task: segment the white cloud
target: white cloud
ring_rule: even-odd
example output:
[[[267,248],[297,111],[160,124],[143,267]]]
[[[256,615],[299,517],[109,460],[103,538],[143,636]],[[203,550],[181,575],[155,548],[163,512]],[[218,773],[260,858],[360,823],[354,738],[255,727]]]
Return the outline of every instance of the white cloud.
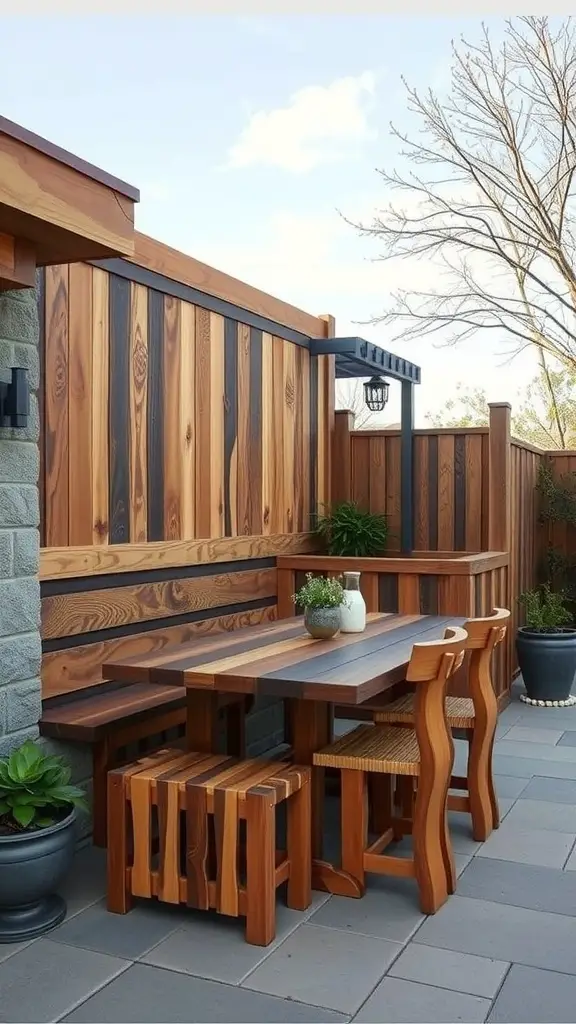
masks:
[[[308,86],[294,93],[285,107],[254,113],[236,143],[229,152],[228,166],[238,168],[259,164],[277,167],[295,173],[304,173],[325,162],[341,159],[349,155],[351,145],[375,138],[376,134],[369,126],[370,97],[374,96],[376,77],[370,70],[356,77],[343,77],[326,86]]]

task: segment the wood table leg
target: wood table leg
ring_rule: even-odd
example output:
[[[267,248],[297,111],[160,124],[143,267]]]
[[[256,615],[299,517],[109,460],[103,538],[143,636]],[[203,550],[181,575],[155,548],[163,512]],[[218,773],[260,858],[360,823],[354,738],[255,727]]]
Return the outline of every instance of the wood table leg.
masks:
[[[214,691],[189,688],[187,692],[186,742],[188,750],[203,753],[212,753],[218,750],[218,731],[219,721],[218,694]]]
[[[321,859],[323,847],[323,821],[325,772],[323,768],[313,767],[311,800],[312,808],[312,887],[317,890],[326,891],[338,895],[358,898],[363,895],[362,888],[357,879],[340,869]],[[332,737],[332,707],[324,702],[301,700],[290,700],[291,709],[292,737],[295,763],[313,765],[313,754],[329,743]]]

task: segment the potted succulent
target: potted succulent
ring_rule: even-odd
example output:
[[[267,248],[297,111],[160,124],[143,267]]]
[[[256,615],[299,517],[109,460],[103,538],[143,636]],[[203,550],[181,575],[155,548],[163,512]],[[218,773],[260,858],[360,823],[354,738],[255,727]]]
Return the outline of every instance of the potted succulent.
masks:
[[[576,697],[570,694],[576,675],[576,629],[566,605],[566,597],[564,593],[553,592],[548,583],[521,595],[519,600],[525,611],[525,625],[518,629],[516,644],[519,664],[526,690],[522,698],[525,702],[540,706],[567,706],[576,703]]]
[[[74,854],[76,808],[85,806],[83,791],[69,784],[71,772],[60,757],[45,754],[38,744],[28,741],[6,757],[0,758],[0,942],[17,942],[31,939],[58,925],[66,915],[66,905],[56,890],[70,866]]]
[[[293,597],[294,603],[304,609],[304,620],[306,628],[311,636],[316,639],[330,639],[339,632],[341,623],[341,607],[345,599],[345,592],[339,579],[314,576],[310,571],[306,576],[306,582]]]

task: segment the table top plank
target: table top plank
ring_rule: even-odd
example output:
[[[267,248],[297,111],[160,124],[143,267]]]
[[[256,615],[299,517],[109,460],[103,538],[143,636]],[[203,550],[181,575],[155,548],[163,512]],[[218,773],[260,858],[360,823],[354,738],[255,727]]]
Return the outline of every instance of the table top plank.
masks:
[[[109,677],[135,682],[144,682],[201,689],[356,704],[375,696],[404,679],[413,644],[442,638],[447,626],[462,624],[465,620],[459,617],[373,613],[368,618],[366,630],[360,634],[343,634],[331,641],[315,641],[306,632],[302,619],[293,619],[249,628],[192,642],[157,653],[106,664],[102,670]]]

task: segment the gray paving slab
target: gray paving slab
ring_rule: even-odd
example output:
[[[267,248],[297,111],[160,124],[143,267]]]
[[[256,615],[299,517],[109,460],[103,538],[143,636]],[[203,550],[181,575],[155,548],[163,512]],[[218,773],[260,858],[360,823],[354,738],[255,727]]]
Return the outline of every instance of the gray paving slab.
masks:
[[[243,987],[290,999],[299,999],[311,1004],[325,1007],[353,1015],[370,994],[403,947],[399,944],[383,939],[338,929],[331,929],[305,924],[294,933],[265,960],[243,983]]]
[[[89,845],[81,849],[76,855],[72,869],[61,888],[60,892],[67,904],[67,919],[72,917],[105,897],[106,891],[106,851]]]
[[[490,1007],[490,1000],[448,990],[386,976],[353,1020],[359,1024],[424,1024],[446,1024],[446,1022],[484,1022]]]
[[[458,892],[460,896],[501,903],[538,911],[576,917],[576,876],[567,871],[482,857],[478,856],[472,859],[459,880]]]
[[[424,917],[419,908],[417,886],[413,879],[388,878],[384,876],[371,876],[370,887],[363,898],[359,900],[334,896],[317,911],[309,921],[313,925],[339,929],[382,938],[401,943],[405,943],[423,921]]]
[[[507,827],[528,828],[535,827],[539,829],[576,834],[576,805],[570,805],[566,803],[549,801],[542,801],[526,798],[515,802],[506,815],[506,821]]]
[[[325,1022],[346,1022],[349,1018],[342,1014],[314,1006],[307,1006],[298,1001],[285,1000],[227,985],[172,972],[137,964],[63,1019],[68,1021],[104,1024],[201,1024],[228,1024],[233,1021],[237,1024],[313,1024]]]
[[[494,775],[495,786],[498,798],[510,799],[514,800],[518,798],[528,784],[527,780],[511,776],[501,775]]]
[[[129,966],[125,960],[87,950],[70,947],[42,938],[28,946],[0,964],[0,1021],[12,1024],[40,1024],[57,1020],[115,977]]]
[[[575,932],[574,917],[553,914],[455,895],[434,916],[426,919],[412,941],[424,944],[567,973],[576,973],[576,960],[573,949]]]
[[[572,851],[565,864],[564,867],[566,871],[576,871],[576,845]]]
[[[479,854],[486,858],[494,858],[555,868],[563,868],[576,840],[576,834],[567,834],[562,832],[536,828],[524,827],[511,821],[512,810],[497,829],[480,848]]]
[[[568,708],[542,708],[521,704],[522,709],[514,724],[524,727],[530,727],[569,730],[576,730],[576,705]]]
[[[136,960],[178,928],[180,923],[186,916],[186,910],[146,901],[141,903],[126,915],[109,914],[104,904],[97,904],[78,914],[51,933],[52,941],[93,950],[128,959]]]
[[[576,1018],[576,977],[552,971],[546,971],[513,964],[487,1020],[501,1024],[525,1024],[525,1022],[538,1022],[538,1024],[572,1024]]]
[[[527,758],[537,761],[547,761],[576,764],[576,748],[556,745],[511,740],[506,737],[497,744],[496,752],[498,756],[507,756],[517,758]]]
[[[162,941],[141,958],[151,965],[236,985],[251,972],[313,912],[329,899],[328,894],[315,893],[312,907],[305,913],[288,909],[278,901],[276,916],[276,937],[273,943],[266,948],[248,944],[245,940],[245,923],[243,919],[236,919],[200,911],[189,911],[183,917],[180,928]]]
[[[529,780],[534,776],[576,780],[576,763],[559,761],[548,761],[531,757],[509,756],[494,751],[493,766],[495,774],[512,776]],[[555,750],[562,749],[556,746]],[[536,747],[531,747],[532,752]]]
[[[562,729],[545,728],[533,726],[518,725],[511,726],[506,734],[506,740],[541,744],[552,746],[556,745],[562,734]]]
[[[574,731],[570,730],[563,733],[558,741],[558,745],[563,746],[567,746],[576,747],[576,730]]]
[[[496,995],[509,968],[509,963],[468,954],[410,943],[388,971],[388,977],[394,977],[492,999]]]
[[[571,805],[576,803],[576,780],[564,778],[552,778],[538,775],[527,781],[518,799],[524,800],[549,801],[553,803]]]
[[[23,942],[19,943],[0,943],[0,964],[15,954],[20,952],[28,946],[31,942]]]

